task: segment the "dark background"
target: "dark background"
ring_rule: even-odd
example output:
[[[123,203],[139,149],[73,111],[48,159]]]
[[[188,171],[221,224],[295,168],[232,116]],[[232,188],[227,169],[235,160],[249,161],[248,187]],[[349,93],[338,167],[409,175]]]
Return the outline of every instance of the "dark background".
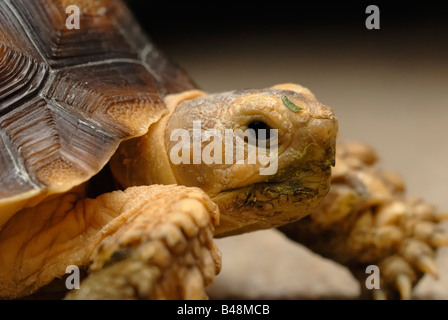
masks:
[[[415,41],[416,46],[427,45],[431,46],[440,41],[447,42],[448,18],[447,6],[441,2],[427,1],[418,4],[408,1],[387,1],[373,3],[369,1],[324,2],[320,1],[295,1],[288,4],[278,4],[273,1],[261,2],[232,2],[214,1],[202,2],[184,1],[180,3],[166,2],[156,3],[144,0],[128,0],[127,2],[140,22],[157,44],[169,48],[177,43],[179,39],[183,41],[190,40],[214,41],[218,38],[245,35],[259,39],[269,36],[289,37],[293,38],[298,36],[307,39],[309,34],[319,33],[320,38],[332,37],[334,41],[350,37],[355,40],[387,42],[396,37],[409,41]],[[366,8],[370,3],[380,7],[381,33],[371,32],[365,28]]]
[[[295,1],[288,4],[278,4],[272,1],[262,2],[230,2],[216,1],[200,2],[186,1],[178,3],[168,2],[163,2],[155,4],[151,1],[141,0],[127,0],[128,4],[138,19],[155,40],[166,41],[171,41],[181,36],[193,37],[245,32],[251,32],[258,33],[271,30],[282,32],[289,28],[292,34],[301,30],[324,29],[330,32],[347,31],[348,27],[353,34],[361,35],[368,30],[360,30],[359,26],[363,26],[366,18],[365,9],[370,4],[377,5],[381,11],[381,27],[387,31],[397,30],[407,34],[412,29],[419,29],[423,27],[435,33],[442,33],[442,26],[447,27],[447,7],[440,2],[426,1],[418,4],[407,1],[390,1],[386,2],[356,1],[335,2],[309,1]]]

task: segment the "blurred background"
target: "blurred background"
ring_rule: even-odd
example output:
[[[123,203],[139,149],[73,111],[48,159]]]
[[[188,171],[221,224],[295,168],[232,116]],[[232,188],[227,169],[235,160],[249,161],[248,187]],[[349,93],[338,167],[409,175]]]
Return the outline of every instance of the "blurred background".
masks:
[[[252,5],[239,2],[177,3],[160,3],[155,5],[143,0],[128,0],[129,5],[155,43],[169,56],[186,70],[202,89],[213,92],[244,88],[261,88],[284,82],[298,83],[309,88],[320,101],[331,106],[338,117],[340,126],[340,139],[361,141],[370,144],[380,155],[382,167],[398,172],[405,179],[408,195],[422,197],[448,213],[448,20],[444,5],[426,1],[424,5],[410,2],[376,3],[380,11],[380,30],[367,30],[365,23],[370,14],[365,12],[369,2],[360,1],[347,3],[295,2],[291,4],[266,2]],[[338,283],[335,271],[320,271],[320,266],[329,263],[290,243],[275,232],[265,231],[219,242],[225,256],[223,270],[217,281],[212,297],[272,297],[272,292],[279,292],[274,298],[327,297],[356,297],[356,285]],[[236,269],[238,256],[234,244],[239,244],[239,252],[250,249],[255,262],[241,265]],[[309,280],[313,272],[320,279],[337,289],[323,288],[320,292],[312,292],[316,280]],[[244,286],[254,288],[254,293],[243,295],[232,281],[237,276]],[[275,252],[289,255],[286,259],[268,257],[269,247]],[[263,269],[257,259],[277,261],[276,267],[269,265]],[[291,279],[303,266],[306,279],[296,280]],[[338,292],[337,288],[347,286],[348,296]],[[286,265],[298,269],[293,272],[284,270]],[[249,275],[240,276],[243,269],[250,270]],[[302,289],[289,287],[306,283]],[[448,286],[440,283],[439,283],[448,293]],[[283,280],[278,278],[279,272],[284,274]],[[271,288],[263,291],[263,285]]]

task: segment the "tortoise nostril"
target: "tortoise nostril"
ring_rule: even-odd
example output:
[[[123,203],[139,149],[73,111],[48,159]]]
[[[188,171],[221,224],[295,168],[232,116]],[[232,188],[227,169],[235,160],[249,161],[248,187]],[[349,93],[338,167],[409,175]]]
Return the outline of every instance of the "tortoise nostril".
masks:
[[[270,131],[271,127],[269,125],[262,121],[253,121],[248,124],[248,129],[250,129],[254,130],[256,139],[259,140],[257,139],[269,140],[270,138]],[[264,134],[258,131],[260,130],[264,130]]]

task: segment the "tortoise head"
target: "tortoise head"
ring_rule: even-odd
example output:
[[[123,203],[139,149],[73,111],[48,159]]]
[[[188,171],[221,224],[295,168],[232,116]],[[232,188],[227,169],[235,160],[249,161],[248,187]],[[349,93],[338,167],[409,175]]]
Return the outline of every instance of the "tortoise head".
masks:
[[[144,137],[127,141],[120,148],[112,162],[112,169],[119,182],[124,186],[156,183],[167,184],[175,183],[204,189],[220,208],[221,220],[215,235],[222,236],[275,227],[295,221],[310,213],[321,201],[329,189],[331,170],[334,160],[337,120],[330,108],[320,103],[309,90],[298,85],[284,84],[265,89],[257,90],[250,89],[209,95],[199,91],[191,91],[167,96],[166,101],[170,113],[150,129]]]

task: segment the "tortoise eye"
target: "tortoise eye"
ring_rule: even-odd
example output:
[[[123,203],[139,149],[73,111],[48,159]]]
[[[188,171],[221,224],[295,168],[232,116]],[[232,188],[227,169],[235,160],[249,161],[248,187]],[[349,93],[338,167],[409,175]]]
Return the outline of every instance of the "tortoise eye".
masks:
[[[253,121],[248,124],[248,129],[252,129],[254,133],[257,140],[270,140],[270,131],[271,127],[269,125],[262,121]],[[258,131],[260,130],[265,130],[263,131]]]

